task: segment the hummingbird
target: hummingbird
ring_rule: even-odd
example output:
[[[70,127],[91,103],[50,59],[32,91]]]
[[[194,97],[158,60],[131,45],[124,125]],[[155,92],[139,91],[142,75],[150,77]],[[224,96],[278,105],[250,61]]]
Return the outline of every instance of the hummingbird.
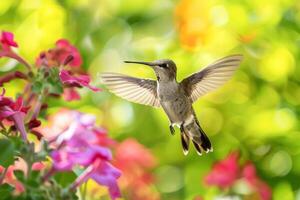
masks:
[[[140,64],[151,67],[154,70],[157,80],[145,79],[133,77],[117,73],[103,73],[100,77],[102,82],[111,92],[120,97],[129,101],[154,107],[162,107],[168,117],[170,122],[169,127],[171,133],[173,136],[175,132],[174,125],[180,128],[181,143],[182,145],[184,155],[188,155],[190,140],[191,140],[198,154],[200,155],[204,152],[208,153],[213,151],[211,143],[209,139],[200,125],[192,105],[201,97],[211,91],[216,89],[224,84],[228,80],[229,80],[241,62],[243,57],[242,55],[237,54],[222,58],[207,66],[202,70],[191,75],[179,82],[176,80],[177,70],[176,64],[171,59],[162,59],[151,62],[129,61],[123,61],[126,63],[131,63]]]

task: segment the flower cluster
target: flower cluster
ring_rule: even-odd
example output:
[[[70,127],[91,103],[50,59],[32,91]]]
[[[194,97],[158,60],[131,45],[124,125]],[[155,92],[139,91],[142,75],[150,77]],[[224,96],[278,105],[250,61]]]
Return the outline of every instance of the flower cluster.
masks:
[[[225,159],[218,162],[214,164],[211,172],[205,177],[205,181],[207,185],[216,186],[223,190],[229,189],[233,187],[240,182],[242,182],[246,184],[249,190],[249,194],[255,194],[259,195],[259,199],[264,200],[270,200],[272,193],[270,187],[262,180],[257,176],[256,169],[253,163],[249,161],[245,164],[241,166],[239,164],[239,154],[236,152],[231,152]]]
[[[107,186],[109,189],[110,194],[113,199],[120,197],[120,192],[117,184],[117,180],[121,175],[120,171],[110,164],[112,157],[111,152],[107,146],[114,144],[114,141],[108,138],[105,130],[96,126],[95,125],[95,117],[91,115],[79,113],[80,112],[74,111],[63,110],[57,113],[57,116],[52,118],[53,119],[51,127],[48,127],[40,131],[49,139],[50,143],[56,147],[50,154],[53,161],[52,168],[47,176],[51,175],[59,171],[71,171],[79,167],[84,169],[84,170],[70,187],[74,189],[90,178],[94,180],[99,184]],[[62,130],[58,130],[62,122],[64,126]],[[48,132],[52,132],[51,136]]]
[[[153,176],[150,171],[156,164],[155,158],[151,152],[146,148],[135,140],[133,139],[128,139],[117,145],[115,159],[115,164],[122,172],[122,177],[120,178],[121,184],[124,188],[129,199],[136,200],[141,200],[139,199],[148,200],[159,200],[160,196],[153,186],[154,180]]]
[[[101,90],[90,85],[90,77],[81,67],[82,59],[78,50],[65,39],[58,40],[55,47],[41,53],[33,66],[14,51],[18,46],[12,33],[3,31],[0,36],[0,57],[7,57],[16,60],[27,69],[23,71],[14,71],[3,74],[0,78],[0,86],[4,87],[15,79],[22,79],[25,83],[23,92],[18,94],[16,100],[5,95],[5,88],[0,95],[0,147],[7,150],[0,157],[0,186],[10,190],[12,186],[15,191],[12,195],[22,195],[20,199],[30,199],[34,198],[41,199],[76,199],[76,193],[67,191],[74,190],[89,179],[94,179],[99,185],[107,186],[112,200],[121,197],[117,181],[121,174],[119,170],[111,164],[112,156],[110,148],[115,142],[108,137],[105,130],[95,125],[95,117],[75,111],[62,111],[57,114],[61,119],[50,122],[48,126],[42,125],[42,118],[41,111],[46,110],[48,106],[46,100],[50,97],[64,97],[68,100],[78,100],[81,96],[77,93],[76,88],[86,87],[95,92]],[[76,173],[76,178],[69,183],[67,188],[55,180],[56,172],[67,172]],[[38,140],[28,137],[28,133],[34,134]],[[44,166],[41,162],[49,162],[50,169]],[[32,172],[36,169],[44,171],[37,174]],[[38,189],[30,184],[41,185]],[[22,137],[17,137],[19,132]]]
[[[36,119],[41,109],[46,107],[45,99],[50,96],[54,96],[57,97],[62,95],[67,100],[77,100],[81,98],[75,88],[80,87],[86,87],[96,92],[101,90],[90,85],[90,78],[81,67],[82,59],[78,50],[65,39],[61,39],[56,42],[56,47],[40,54],[36,61],[36,67],[34,68],[19,55],[15,53],[13,48],[17,48],[19,44],[14,40],[14,36],[12,33],[3,31],[0,37],[0,57],[7,57],[15,59],[21,64],[25,65],[28,71],[24,72],[16,71],[7,73],[0,77],[0,87],[14,79],[24,79],[26,82],[23,94],[15,102],[8,98],[4,97],[4,91],[0,98],[1,108],[0,120],[6,119],[13,121],[16,128],[21,134],[23,139],[27,140],[26,130],[24,126],[24,117],[28,109],[28,104],[32,106],[31,118],[28,117],[30,123],[31,121]]]
[[[48,73],[49,68],[58,67],[59,69],[59,76],[61,83],[65,86],[64,91],[64,96],[66,100],[78,100],[80,97],[74,88],[77,87],[86,87],[96,92],[101,90],[90,85],[90,79],[88,75],[80,67],[82,63],[82,59],[77,49],[66,40],[61,39],[56,42],[56,47],[45,52],[40,53],[39,57],[36,60],[36,66],[40,68],[44,69],[44,73]]]

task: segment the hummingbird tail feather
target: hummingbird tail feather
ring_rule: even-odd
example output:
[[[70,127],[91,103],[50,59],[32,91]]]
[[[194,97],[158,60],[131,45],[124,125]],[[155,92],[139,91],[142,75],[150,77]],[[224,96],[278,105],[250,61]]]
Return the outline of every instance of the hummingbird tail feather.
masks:
[[[193,141],[194,141],[199,145],[200,145],[203,150],[207,153],[213,150],[211,144],[210,140],[209,139],[203,130],[198,123],[198,127],[200,132],[200,137],[193,137]]]
[[[203,130],[200,126],[199,123],[195,122],[195,123],[188,124],[184,129],[188,131],[188,136],[191,137],[193,143],[196,150],[199,155],[202,155],[202,151],[204,151],[207,153],[213,150],[209,139]]]
[[[189,150],[189,141],[190,141],[189,137],[185,132],[181,132],[181,141],[184,155],[187,155]]]

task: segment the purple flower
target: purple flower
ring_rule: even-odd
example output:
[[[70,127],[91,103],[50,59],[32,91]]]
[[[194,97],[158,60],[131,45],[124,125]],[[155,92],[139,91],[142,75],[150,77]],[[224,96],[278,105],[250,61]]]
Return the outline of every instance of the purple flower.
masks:
[[[117,184],[117,180],[121,175],[120,171],[111,165],[112,155],[108,146],[111,142],[111,139],[107,138],[106,132],[100,128],[95,126],[95,116],[84,114],[74,111],[69,111],[68,115],[66,115],[66,110],[63,114],[68,117],[69,122],[67,127],[64,127],[63,131],[58,134],[50,134],[52,135],[57,135],[51,140],[53,145],[57,146],[57,148],[51,152],[51,156],[53,164],[48,176],[58,171],[70,171],[79,166],[85,169],[70,187],[74,189],[89,179],[93,179],[100,184],[108,187],[112,200],[120,196],[120,192]],[[53,126],[56,126],[56,122],[53,120]]]
[[[24,107],[23,106],[23,101],[21,97],[18,98],[15,103],[12,99],[11,99],[4,96],[5,92],[4,88],[3,91],[3,92],[0,96],[0,119],[1,121],[5,119],[10,120],[8,121],[13,121],[17,129],[20,133],[22,138],[25,140],[27,140],[27,135],[26,130],[24,124],[24,119],[25,115],[27,112],[28,108]]]
[[[87,168],[76,180],[73,184],[72,188],[76,187],[80,185],[88,179],[90,178],[97,182],[97,183],[108,187],[110,195],[113,200],[121,196],[120,190],[116,181],[121,175],[120,171],[108,162],[104,162],[100,159],[96,159],[94,163]]]

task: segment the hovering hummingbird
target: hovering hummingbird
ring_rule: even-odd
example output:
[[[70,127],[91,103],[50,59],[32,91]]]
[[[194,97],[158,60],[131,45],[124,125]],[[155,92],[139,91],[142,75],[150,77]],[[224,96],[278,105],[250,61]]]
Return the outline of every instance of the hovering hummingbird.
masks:
[[[101,78],[102,82],[106,85],[111,92],[129,101],[155,107],[162,107],[170,121],[169,129],[173,136],[175,132],[174,128],[174,124],[180,128],[181,136],[181,141],[184,155],[188,154],[190,139],[191,139],[198,154],[202,155],[203,150],[207,153],[214,150],[209,139],[201,127],[194,110],[192,104],[200,97],[224,84],[233,74],[239,65],[243,57],[242,55],[231,55],[218,60],[204,68],[203,70],[193,74],[179,82],[176,79],[177,69],[176,65],[172,60],[166,59],[157,60],[152,62],[124,61],[127,63],[133,63],[147,65],[153,69],[157,77],[157,81],[148,79],[142,79],[116,73],[102,73]]]

